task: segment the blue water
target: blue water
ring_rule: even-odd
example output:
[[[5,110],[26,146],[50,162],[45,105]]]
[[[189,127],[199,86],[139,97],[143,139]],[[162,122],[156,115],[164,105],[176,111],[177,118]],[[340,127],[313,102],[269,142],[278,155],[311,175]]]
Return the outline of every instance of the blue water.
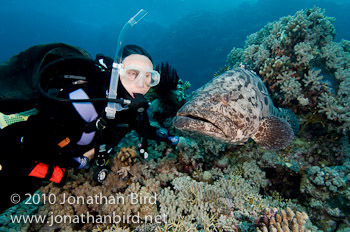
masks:
[[[343,39],[350,39],[349,22],[350,1],[312,0],[260,0],[240,1],[224,0],[219,1],[199,0],[168,0],[164,1],[148,0],[121,1],[113,0],[94,1],[88,0],[50,0],[2,0],[0,11],[0,52],[0,62],[25,49],[30,46],[43,43],[62,42],[82,47],[94,56],[98,52],[114,57],[119,32],[125,22],[142,8],[150,13],[130,31],[125,42],[137,44],[147,49],[151,54],[155,64],[165,61],[169,61],[170,65],[176,68],[181,79],[190,81],[194,90],[210,80],[215,72],[225,64],[226,56],[233,47],[243,47],[245,38],[252,33],[256,32],[269,22],[277,20],[282,16],[293,15],[297,10],[318,6],[326,10],[326,15],[335,17],[336,41]]]

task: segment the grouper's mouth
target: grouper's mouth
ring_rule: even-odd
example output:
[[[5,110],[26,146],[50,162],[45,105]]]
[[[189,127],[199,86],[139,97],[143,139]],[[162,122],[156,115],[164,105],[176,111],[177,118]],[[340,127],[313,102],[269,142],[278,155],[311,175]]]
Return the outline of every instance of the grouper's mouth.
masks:
[[[197,114],[181,112],[178,112],[176,117],[173,120],[174,127],[186,133],[197,134],[205,136],[213,137],[218,139],[222,139],[226,140],[229,136],[225,133],[224,124],[224,122],[220,125],[217,124],[214,116],[208,117],[208,112],[206,116],[197,113]]]

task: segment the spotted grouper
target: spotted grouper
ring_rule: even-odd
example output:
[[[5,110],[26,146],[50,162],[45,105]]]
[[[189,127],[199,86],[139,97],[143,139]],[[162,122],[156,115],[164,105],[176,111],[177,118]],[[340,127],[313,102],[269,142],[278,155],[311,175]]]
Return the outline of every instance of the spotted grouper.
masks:
[[[173,120],[174,127],[190,135],[196,135],[202,137],[209,137],[225,143],[234,144],[241,144],[252,138],[257,144],[266,149],[271,150],[277,150],[282,149],[290,144],[299,128],[299,125],[296,117],[291,110],[279,108],[275,107],[263,82],[254,72],[241,68],[237,68],[226,72],[212,80],[202,87],[195,91],[192,98],[177,112],[177,116]]]

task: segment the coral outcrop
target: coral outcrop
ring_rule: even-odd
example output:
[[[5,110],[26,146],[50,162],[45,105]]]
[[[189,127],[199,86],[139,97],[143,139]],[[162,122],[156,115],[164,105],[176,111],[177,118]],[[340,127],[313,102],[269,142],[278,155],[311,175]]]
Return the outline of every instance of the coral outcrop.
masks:
[[[350,185],[348,177],[350,172],[348,168],[349,154],[349,139],[350,119],[349,114],[350,64],[349,41],[345,40],[335,42],[334,18],[328,17],[321,8],[315,8],[298,11],[295,15],[284,17],[277,21],[269,23],[259,31],[247,37],[244,48],[233,48],[227,57],[227,67],[244,66],[254,70],[263,80],[269,90],[274,102],[283,107],[291,109],[297,116],[301,125],[301,129],[290,147],[284,151],[270,154],[263,152],[261,158],[257,159],[257,163],[267,171],[266,176],[270,183],[265,189],[271,194],[275,190],[286,197],[298,198],[307,209],[309,216],[322,230],[331,231],[338,226],[348,226],[349,201],[347,196]],[[296,188],[300,190],[293,195],[287,188]],[[280,185],[283,181],[288,187]]]
[[[346,133],[350,128],[349,105],[348,107],[350,80],[350,55],[347,45],[349,41],[334,42],[335,32],[333,24],[334,18],[325,16],[325,12],[315,6],[313,9],[299,11],[293,16],[282,17],[279,21],[267,24],[264,28],[248,37],[245,44],[245,48],[233,48],[227,57],[227,61],[230,66],[246,65],[259,74],[271,91],[273,99],[284,107],[293,109],[296,113],[301,114],[306,112],[313,108],[317,108],[316,113],[324,117],[341,132]]]
[[[289,231],[296,232],[311,232],[311,230],[307,230],[305,229],[305,225],[306,221],[308,218],[307,214],[304,212],[298,212],[298,210],[295,214],[288,206],[286,210],[281,210],[280,214],[276,213],[277,209],[273,209],[272,212],[268,207],[266,210],[266,215],[262,216],[260,221],[262,221],[260,224],[260,228],[256,228],[258,232],[268,232],[281,231],[285,232]]]

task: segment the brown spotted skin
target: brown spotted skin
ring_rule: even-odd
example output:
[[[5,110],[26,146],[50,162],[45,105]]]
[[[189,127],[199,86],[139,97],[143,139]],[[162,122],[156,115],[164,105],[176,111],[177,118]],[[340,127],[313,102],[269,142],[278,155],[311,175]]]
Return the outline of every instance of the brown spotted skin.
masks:
[[[186,133],[210,137],[227,143],[236,144],[240,144],[245,142],[251,137],[257,133],[260,124],[264,119],[278,114],[278,110],[274,107],[273,103],[263,82],[254,72],[242,68],[238,68],[228,71],[215,78],[195,92],[192,99],[185,104],[178,112],[173,121],[174,126],[178,129]]]

